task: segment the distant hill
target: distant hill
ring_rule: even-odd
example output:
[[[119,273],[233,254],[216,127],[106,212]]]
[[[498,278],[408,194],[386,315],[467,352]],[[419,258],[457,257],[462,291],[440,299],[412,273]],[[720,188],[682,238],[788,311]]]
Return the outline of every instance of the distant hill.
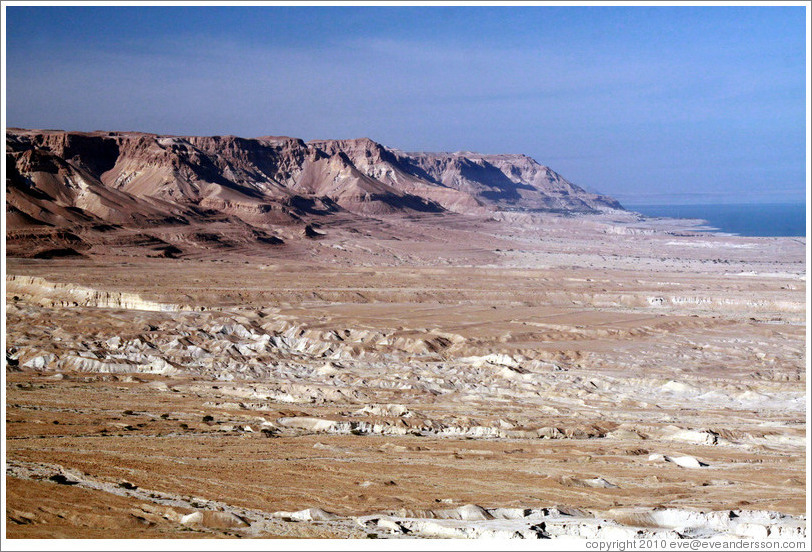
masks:
[[[618,202],[610,197],[589,193],[525,155],[485,155],[473,153],[407,153],[378,144],[370,139],[303,141],[297,138],[269,136],[249,139],[232,136],[166,136],[129,132],[71,132],[48,130],[7,129],[7,254],[19,256],[49,256],[79,254],[90,248],[87,236],[96,233],[175,225],[183,241],[143,244],[156,255],[175,256],[183,254],[183,243],[203,240],[209,247],[219,240],[225,246],[254,241],[273,247],[283,243],[274,230],[295,225],[307,226],[334,215],[382,216],[395,214],[451,212],[483,217],[494,211],[592,213],[623,209]],[[302,232],[302,239],[314,237],[312,232]]]

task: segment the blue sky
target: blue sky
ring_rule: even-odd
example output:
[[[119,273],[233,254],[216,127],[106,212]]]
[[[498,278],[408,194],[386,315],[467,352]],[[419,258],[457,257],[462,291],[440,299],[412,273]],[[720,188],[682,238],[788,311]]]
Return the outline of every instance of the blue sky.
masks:
[[[253,7],[7,7],[7,125],[76,130],[135,130],[173,134],[291,135],[306,139],[367,137],[402,150],[527,153],[581,186],[613,195],[628,203],[685,202],[805,201],[805,8],[796,7]]]

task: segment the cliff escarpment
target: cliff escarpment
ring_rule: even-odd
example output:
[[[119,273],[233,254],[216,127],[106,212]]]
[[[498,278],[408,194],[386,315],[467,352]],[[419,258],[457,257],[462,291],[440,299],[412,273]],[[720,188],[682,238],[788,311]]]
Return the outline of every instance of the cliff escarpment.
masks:
[[[248,139],[234,136],[168,136],[131,132],[75,132],[8,129],[6,153],[7,183],[6,203],[8,251],[10,255],[47,257],[81,255],[94,247],[86,237],[112,231],[123,242],[144,239],[131,231],[158,226],[176,228],[198,247],[197,234],[182,230],[203,224],[224,244],[248,246],[252,241],[280,247],[292,234],[279,229],[322,223],[334,215],[366,217],[455,213],[479,218],[500,211],[591,213],[623,209],[613,198],[589,193],[527,156],[462,153],[407,153],[378,144],[370,139],[304,141],[296,138],[269,136]],[[147,243],[152,256],[177,256],[185,254],[181,243]],[[309,238],[304,231],[294,235]]]

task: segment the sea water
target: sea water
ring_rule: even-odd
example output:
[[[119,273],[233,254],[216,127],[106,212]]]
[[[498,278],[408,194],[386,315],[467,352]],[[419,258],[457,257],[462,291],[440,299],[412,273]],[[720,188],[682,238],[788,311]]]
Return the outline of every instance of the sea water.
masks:
[[[769,204],[707,204],[685,205],[623,205],[627,209],[652,217],[700,219],[706,221],[708,225],[717,231],[745,236],[807,236],[806,205],[802,203],[771,203]]]

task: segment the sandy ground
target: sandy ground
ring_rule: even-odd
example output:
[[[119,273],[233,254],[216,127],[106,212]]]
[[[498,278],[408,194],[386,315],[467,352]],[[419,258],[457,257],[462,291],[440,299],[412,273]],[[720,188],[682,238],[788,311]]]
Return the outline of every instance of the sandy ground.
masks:
[[[365,226],[327,228],[327,237],[267,256],[210,255],[187,259],[143,259],[127,251],[91,259],[35,260],[7,259],[6,330],[6,520],[8,538],[71,537],[310,537],[314,538],[532,536],[802,537],[806,535],[805,239],[704,235],[654,221],[556,218],[533,222],[516,215],[502,222],[371,220]]]

